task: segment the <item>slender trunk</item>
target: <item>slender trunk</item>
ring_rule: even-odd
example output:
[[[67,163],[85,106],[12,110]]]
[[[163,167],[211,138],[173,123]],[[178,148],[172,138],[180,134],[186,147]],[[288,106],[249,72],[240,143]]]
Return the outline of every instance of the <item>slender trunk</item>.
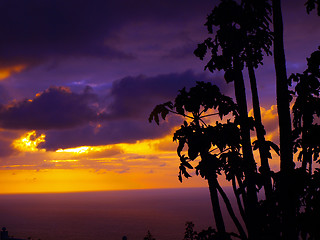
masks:
[[[292,144],[291,127],[290,106],[288,84],[286,69],[286,65],[285,58],[283,40],[283,26],[281,8],[281,4],[280,0],[273,0],[273,10],[274,32],[274,60],[276,73],[277,99],[278,113],[279,117],[280,135],[280,140],[281,166],[280,164],[281,170],[292,170],[294,167],[293,161]]]
[[[209,177],[208,178],[208,182],[211,200],[216,226],[218,233],[222,234],[222,235],[226,233],[225,226],[221,211],[218,195],[217,188],[217,181],[216,176],[211,176]]]
[[[245,208],[247,212],[248,235],[249,239],[258,239],[258,235],[259,230],[257,226],[256,216],[257,212],[256,209],[258,200],[257,195],[255,180],[254,176],[256,172],[256,164],[254,160],[251,144],[250,131],[250,127],[248,124],[248,118],[247,103],[245,89],[244,81],[239,60],[235,56],[234,61],[234,66],[236,77],[234,83],[235,93],[236,99],[239,109],[240,122],[241,136],[242,145],[243,157],[246,163],[245,171],[245,175],[247,182],[247,200],[245,203]]]
[[[261,161],[261,166],[259,170],[263,177],[264,183],[264,188],[265,192],[266,200],[270,200],[272,197],[272,182],[270,174],[270,168],[268,158],[268,149],[265,142],[265,131],[264,127],[262,123],[260,108],[259,98],[258,93],[256,79],[254,70],[252,65],[249,61],[248,66],[248,68],[252,97],[253,110],[254,114],[256,133],[258,142],[260,147],[259,148],[260,157]]]
[[[303,151],[302,166],[303,170],[307,172],[307,166],[309,163],[309,175],[311,178],[312,174],[312,150],[308,148],[308,144],[306,142],[307,132],[310,131],[313,119],[308,116],[311,116],[307,113],[309,112],[303,111],[302,118],[303,123],[302,138],[302,153]],[[308,203],[305,208],[305,212],[307,215],[311,213],[311,208],[310,204],[311,200],[311,196],[309,193],[307,196],[306,203]],[[307,238],[307,233],[302,231],[301,235],[301,239],[306,240]],[[312,112],[311,115],[312,117]]]
[[[308,144],[306,140],[308,134],[311,130],[312,125],[313,121],[313,112],[308,111],[306,106],[306,110],[303,109],[302,118],[302,143],[302,150],[303,154],[302,163],[302,167],[306,172],[307,170],[307,166],[309,163],[309,173],[311,176],[312,172],[312,151],[308,146]],[[305,104],[311,104],[304,100]]]
[[[231,204],[226,194],[223,190],[219,183],[217,181],[217,188],[219,192],[222,197],[227,208],[228,212],[234,223],[237,228],[238,231],[240,235],[242,240],[247,240],[247,237],[245,232],[242,226],[239,221],[234,212]]]
[[[243,208],[242,201],[241,203],[240,195],[237,190],[236,181],[234,176],[232,179],[232,185],[233,189],[236,199],[239,211],[241,216],[244,221],[244,222],[246,226],[246,219],[245,212]]]
[[[280,168],[281,172],[280,179],[280,204],[282,211],[282,231],[283,235],[282,236],[284,240],[292,240],[297,239],[296,225],[295,202],[292,183],[292,178],[294,167],[291,128],[290,105],[286,67],[283,39],[283,25],[281,7],[281,0],[272,0],[273,10],[274,38],[274,59],[276,74],[277,97],[277,101],[280,135]]]
[[[268,212],[266,217],[266,221],[270,228],[267,230],[270,237],[271,236],[278,237],[278,232],[275,228],[274,223],[276,219],[276,205],[274,199],[272,185],[271,173],[269,163],[268,157],[269,153],[269,148],[266,144],[265,137],[266,132],[262,123],[260,107],[259,99],[256,80],[254,69],[251,63],[248,63],[248,69],[251,88],[252,96],[253,110],[254,114],[255,124],[257,138],[259,145],[259,150],[261,162],[261,165],[259,169],[263,179],[263,183],[266,201],[267,205]]]

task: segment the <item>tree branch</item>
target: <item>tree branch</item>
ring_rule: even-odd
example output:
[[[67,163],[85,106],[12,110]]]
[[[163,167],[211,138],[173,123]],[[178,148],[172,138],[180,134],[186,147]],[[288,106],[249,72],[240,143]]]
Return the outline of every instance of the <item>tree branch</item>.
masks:
[[[247,236],[242,226],[239,221],[234,212],[231,204],[226,194],[218,182],[217,180],[217,189],[222,197],[229,213],[229,214],[238,230],[242,240],[247,240]]]

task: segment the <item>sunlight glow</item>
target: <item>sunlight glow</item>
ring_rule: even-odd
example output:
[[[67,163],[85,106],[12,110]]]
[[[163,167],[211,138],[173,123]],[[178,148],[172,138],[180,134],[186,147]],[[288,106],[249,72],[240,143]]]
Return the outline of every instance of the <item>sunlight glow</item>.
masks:
[[[153,141],[137,141],[136,143],[132,144],[116,144],[127,153],[146,154],[150,154],[155,152],[154,149],[152,142]]]
[[[18,66],[14,66],[5,68],[1,68],[0,71],[0,80],[3,80],[11,76],[13,72],[14,73],[18,73],[22,71],[27,66],[23,65],[16,65]]]
[[[40,143],[45,142],[45,138],[46,136],[45,134],[37,135],[36,131],[31,131],[26,133],[20,138],[15,140],[12,144],[14,148],[22,152],[30,152],[45,151],[45,149],[39,149],[37,148]]]
[[[4,187],[0,190],[0,194],[15,193],[67,192],[136,189],[184,187],[193,187],[204,186],[206,182],[203,179],[195,177],[186,181],[182,185],[177,178],[177,174],[179,163],[176,153],[176,149],[177,143],[173,143],[171,134],[159,139],[145,140],[132,143],[125,143],[96,146],[83,146],[72,148],[61,149],[54,151],[42,151],[37,148],[40,143],[45,141],[45,134],[41,135],[35,131],[30,131],[14,141],[13,146],[23,153],[28,152],[28,154],[20,154],[8,159],[7,163],[0,167],[1,172],[0,183]]]
[[[113,147],[118,147],[123,150],[127,153],[140,153],[138,154],[144,153],[142,154],[154,153],[154,144],[159,142],[159,140],[155,140],[157,141],[138,141],[135,143],[130,144],[124,143],[111,145],[93,146],[84,146],[73,148],[59,149],[55,151],[58,153],[68,153],[81,154],[85,154],[93,152],[102,152],[110,149]]]
[[[60,149],[56,150],[56,153],[72,153],[77,155],[78,154],[87,154],[91,152],[100,152],[105,151],[111,148],[113,146],[107,145],[103,145],[105,146],[84,146],[73,148]]]
[[[59,149],[55,151],[58,153],[64,153],[62,152],[71,153],[80,154],[89,152],[89,149],[90,151],[92,147],[87,146],[84,146],[75,148]]]
[[[73,160],[48,160],[49,163],[50,162],[56,163],[69,162],[77,162],[80,160],[76,160],[72,159]],[[43,160],[46,161],[47,161],[47,160]]]

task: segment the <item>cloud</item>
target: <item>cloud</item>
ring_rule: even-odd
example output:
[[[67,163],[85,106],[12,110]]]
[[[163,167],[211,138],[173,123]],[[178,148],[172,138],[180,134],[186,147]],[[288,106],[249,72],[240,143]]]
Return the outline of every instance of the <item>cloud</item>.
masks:
[[[156,138],[164,136],[169,133],[172,127],[176,125],[176,122],[163,122],[160,127],[149,123],[146,116],[145,121],[129,120],[124,120],[104,122],[97,132],[96,127],[88,125],[83,127],[76,128],[57,131],[55,130],[46,131],[46,142],[41,144],[40,147],[50,150],[56,150],[62,148],[71,148],[79,146],[93,146],[120,143],[133,143],[139,140]]]
[[[5,103],[7,102],[11,99],[10,97],[10,93],[9,95],[8,89],[1,84],[0,85],[0,105]]]
[[[4,162],[6,157],[13,155],[17,153],[17,151],[12,144],[14,140],[19,138],[23,132],[24,131],[14,130],[15,131],[10,130],[0,129],[0,162]]]
[[[181,46],[178,46],[171,49],[168,53],[163,56],[163,59],[168,60],[174,59],[181,60],[187,58],[193,58],[195,57],[193,53],[196,48],[196,43],[190,42],[192,43],[187,43]]]
[[[6,105],[1,105],[0,110],[0,125],[2,128],[13,129],[26,129],[30,130],[59,129],[71,128],[77,126],[87,124],[92,121],[98,121],[99,115],[92,107],[96,100],[96,96],[87,89],[81,94],[73,93],[68,88],[62,87],[52,87],[42,92],[37,94],[33,100],[29,99],[21,101],[14,101]]]
[[[174,99],[177,94],[179,89],[185,87],[189,88],[195,85],[196,81],[212,81],[207,73],[197,74],[191,71],[180,73],[162,74],[150,77],[141,75],[134,77],[126,77],[116,81],[108,88],[103,86],[104,90],[95,92],[90,87],[86,87],[82,92],[78,93],[73,92],[67,87],[51,87],[39,93],[32,99],[27,99],[20,101],[16,100],[5,104],[0,105],[0,126],[5,129],[43,130],[41,131],[46,134],[46,142],[42,144],[44,148],[50,149],[67,148],[88,145],[101,145],[114,143],[133,142],[143,139],[150,139],[160,137],[168,134],[175,125],[179,122],[177,118],[169,117],[170,121],[163,122],[160,127],[148,123],[148,117],[154,107],[158,104]],[[222,85],[223,78],[216,78],[215,84]]]
[[[76,128],[61,130],[57,131],[53,129],[46,132],[46,142],[42,144],[43,148],[54,150],[60,148],[69,148],[78,146],[95,145],[102,145],[118,143],[131,143],[138,140],[160,138],[170,133],[173,127],[181,123],[181,119],[170,114],[167,121],[163,121],[160,126],[148,123],[148,116],[156,105],[168,101],[173,100],[178,93],[178,90],[184,87],[190,88],[195,85],[196,81],[210,81],[211,79],[207,74],[196,74],[191,71],[187,71],[182,73],[175,73],[155,76],[153,77],[140,76],[134,77],[127,77],[114,82],[106,98],[109,103],[106,107],[105,111],[100,117],[104,120],[99,122],[99,125],[95,124],[80,126]],[[214,84],[221,85],[222,78],[217,78]]]
[[[2,139],[0,139],[0,158],[9,156],[15,152],[13,148],[11,146],[11,141],[6,140]]]
[[[111,171],[121,173],[125,171],[130,171],[136,169],[140,170],[161,167],[169,165],[173,156],[176,157],[176,152],[166,152],[163,156],[162,153],[157,151],[157,148],[154,146],[156,142],[152,141],[143,141],[133,144],[121,144],[101,146],[94,147],[90,146],[56,151],[36,151],[32,152],[26,151],[21,151],[17,152],[13,155],[0,158],[0,169],[2,170],[6,169],[29,170],[46,171],[50,169],[89,169],[102,172]]]
[[[0,81],[5,79],[11,76],[12,74],[21,72],[25,67],[24,65],[15,65],[17,66],[13,66],[4,68],[0,68]]]
[[[221,87],[225,81],[221,78],[214,79],[205,73],[201,74],[196,74],[191,71],[185,71],[187,72],[179,73],[163,74],[152,77],[147,77],[142,75],[135,77],[127,77],[113,83],[110,93],[110,98],[113,100],[108,109],[110,118],[113,119],[129,118],[133,119],[142,118],[146,118],[155,106],[156,105],[167,101],[174,100],[179,90],[184,87],[189,88],[195,85],[196,81],[215,82],[213,83]]]
[[[116,45],[113,43],[118,42],[120,34],[124,27],[129,26],[134,28],[138,24],[146,22],[151,24],[160,23],[164,25],[176,23],[182,25],[193,21],[190,17],[205,16],[202,10],[211,5],[211,1],[207,0],[200,4],[191,0],[170,2],[166,1],[155,1],[151,2],[147,0],[138,1],[128,0],[120,1],[112,0],[108,1],[102,0],[97,0],[93,3],[88,0],[51,1],[31,0],[27,1],[19,0],[13,0],[11,1],[2,1],[0,5],[0,21],[4,24],[1,24],[0,29],[2,36],[0,40],[0,49],[1,53],[0,62],[3,65],[10,65],[15,62],[26,63],[40,63],[45,59],[56,57],[72,56],[97,57],[112,59],[132,59],[133,55],[122,46]],[[124,41],[130,43],[130,39]]]
[[[262,123],[264,126],[266,133],[266,137],[265,135],[266,140],[268,140],[276,143],[279,144],[279,135],[278,118],[277,107],[276,105],[272,105],[268,108],[260,107],[262,122]],[[251,109],[249,113],[249,116],[253,117],[253,109]],[[253,137],[255,137],[256,133],[254,132],[255,133],[251,132],[253,133]]]

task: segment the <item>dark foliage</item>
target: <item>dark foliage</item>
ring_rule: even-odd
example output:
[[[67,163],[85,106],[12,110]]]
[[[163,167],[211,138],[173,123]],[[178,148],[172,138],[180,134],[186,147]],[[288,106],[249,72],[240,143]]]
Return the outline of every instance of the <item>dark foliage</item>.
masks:
[[[211,228],[196,233],[193,223],[187,222],[184,240],[215,239],[227,240],[232,238],[247,239],[294,239],[313,240],[320,239],[320,233],[317,223],[320,219],[320,171],[319,167],[320,141],[320,128],[319,124],[320,110],[320,48],[307,59],[309,67],[302,73],[293,74],[287,80],[284,52],[281,7],[279,0],[272,1],[272,7],[268,0],[221,0],[208,17],[206,24],[209,34],[214,34],[213,38],[207,38],[194,52],[202,61],[208,53],[211,57],[204,68],[212,72],[224,70],[226,83],[234,82],[236,103],[229,97],[222,94],[216,85],[199,81],[195,87],[180,90],[174,102],[168,102],[156,106],[148,119],[159,124],[160,118],[165,119],[170,112],[182,116],[184,120],[179,129],[174,133],[173,140],[178,142],[177,152],[180,162],[178,178],[180,182],[192,176],[191,170],[208,181],[211,199],[217,230]],[[270,55],[271,44],[274,43],[275,66],[277,74],[277,99],[280,134],[280,146],[263,138],[266,133],[262,124],[254,70],[262,64],[264,54]],[[232,185],[244,228],[234,213],[233,207],[218,181],[218,175],[223,175]],[[245,88],[242,72],[246,67],[249,73],[254,110],[254,118],[248,118]],[[226,232],[220,206],[218,193],[226,206],[229,214],[238,230],[238,234]],[[270,170],[268,160],[272,158],[271,150],[280,156],[280,172]],[[320,5],[318,0],[309,0],[306,4],[308,13]],[[261,161],[259,171],[256,171],[257,162],[253,157],[252,150],[259,149]],[[251,144],[250,133],[255,127],[258,139]],[[292,132],[289,103],[294,99]],[[274,34],[269,29],[271,12],[273,12]],[[257,200],[257,191],[265,191],[265,198]],[[298,164],[294,164],[292,156],[296,153]]]
[[[317,9],[317,13],[320,17],[320,1],[318,0],[308,0],[305,5],[306,5],[306,7],[308,14],[309,14],[312,10]]]
[[[148,229],[148,231],[146,235],[143,240],[155,240],[155,239],[152,235]]]

